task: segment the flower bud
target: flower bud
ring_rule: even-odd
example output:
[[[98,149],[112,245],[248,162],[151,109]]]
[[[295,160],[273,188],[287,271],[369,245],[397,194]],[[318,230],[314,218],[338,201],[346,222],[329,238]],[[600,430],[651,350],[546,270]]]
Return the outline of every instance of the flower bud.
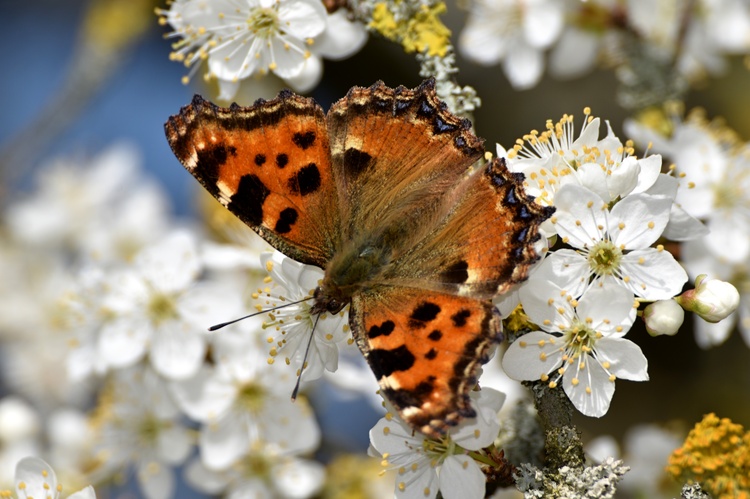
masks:
[[[695,313],[708,322],[715,323],[721,321],[735,311],[739,304],[739,294],[736,288],[730,283],[716,279],[707,279],[705,273],[696,278],[696,285],[695,289],[687,291],[675,299],[684,309]]]
[[[674,299],[657,301],[650,304],[643,310],[643,317],[648,333],[652,336],[666,335],[671,336],[675,335],[678,331],[684,320],[684,310]]]

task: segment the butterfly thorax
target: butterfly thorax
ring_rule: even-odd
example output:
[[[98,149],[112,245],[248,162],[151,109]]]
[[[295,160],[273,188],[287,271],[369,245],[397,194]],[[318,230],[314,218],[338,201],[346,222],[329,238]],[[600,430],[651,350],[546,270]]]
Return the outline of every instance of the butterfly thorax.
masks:
[[[315,291],[315,301],[313,307],[313,312],[321,312],[325,311],[336,313],[343,309],[350,302],[355,294],[370,288],[380,279],[387,270],[392,260],[393,253],[390,246],[382,244],[380,238],[370,237],[351,239],[342,248],[334,254],[326,268],[324,279]]]

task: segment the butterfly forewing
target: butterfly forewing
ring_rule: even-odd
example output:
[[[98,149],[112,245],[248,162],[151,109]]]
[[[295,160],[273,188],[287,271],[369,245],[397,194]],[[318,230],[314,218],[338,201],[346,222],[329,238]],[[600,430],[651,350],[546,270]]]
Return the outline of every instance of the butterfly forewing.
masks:
[[[473,299],[408,288],[390,288],[386,291],[363,293],[354,299],[350,313],[354,333],[359,346],[378,380],[382,394],[411,426],[430,436],[437,437],[465,417],[475,416],[469,402],[469,393],[476,385],[478,368],[486,361],[491,349],[499,339],[499,319],[493,315],[491,304]]]
[[[250,107],[233,106],[229,108],[217,107],[198,96],[165,124],[167,138],[176,156],[206,189],[233,213],[280,251],[299,261],[324,267],[339,243],[338,202],[330,164],[330,148],[323,110],[313,101],[284,91],[275,100],[258,102]]]
[[[483,156],[482,141],[470,132],[470,123],[449,113],[435,95],[433,80],[428,80],[416,89],[390,88],[380,82],[368,88],[355,87],[342,99],[332,106],[327,116],[334,168],[342,205],[343,227],[348,237],[356,237],[363,232],[376,232],[388,227],[393,231],[401,231],[406,237],[400,242],[412,244],[419,241],[421,232],[429,227],[445,193],[453,187],[470,165]]]

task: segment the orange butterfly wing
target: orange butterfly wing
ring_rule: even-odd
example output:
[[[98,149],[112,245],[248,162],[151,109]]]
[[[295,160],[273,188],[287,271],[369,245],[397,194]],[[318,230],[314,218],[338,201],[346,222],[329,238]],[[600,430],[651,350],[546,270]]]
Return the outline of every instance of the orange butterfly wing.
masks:
[[[324,267],[340,243],[339,211],[335,183],[332,177],[329,140],[323,111],[313,100],[285,91],[271,101],[260,100],[250,107],[233,105],[229,108],[218,107],[198,96],[165,124],[166,137],[175,155],[190,173],[215,197],[233,213],[275,247],[295,260]]]
[[[494,315],[491,303],[474,299],[415,289],[392,288],[383,292],[364,293],[353,300],[350,312],[353,334],[379,382],[381,393],[410,425],[428,436],[437,437],[462,419],[476,415],[470,404],[469,393],[476,384],[479,367],[487,361],[494,345],[500,340],[500,318]]]

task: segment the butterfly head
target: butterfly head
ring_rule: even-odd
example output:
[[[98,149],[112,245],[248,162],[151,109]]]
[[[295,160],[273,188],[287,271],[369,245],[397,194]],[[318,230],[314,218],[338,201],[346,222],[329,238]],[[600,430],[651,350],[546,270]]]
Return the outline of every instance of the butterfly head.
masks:
[[[333,314],[337,314],[347,306],[351,299],[350,297],[346,297],[340,292],[336,292],[332,290],[327,290],[324,283],[316,288],[314,292],[314,301],[311,312],[314,314],[318,314],[326,312]]]

